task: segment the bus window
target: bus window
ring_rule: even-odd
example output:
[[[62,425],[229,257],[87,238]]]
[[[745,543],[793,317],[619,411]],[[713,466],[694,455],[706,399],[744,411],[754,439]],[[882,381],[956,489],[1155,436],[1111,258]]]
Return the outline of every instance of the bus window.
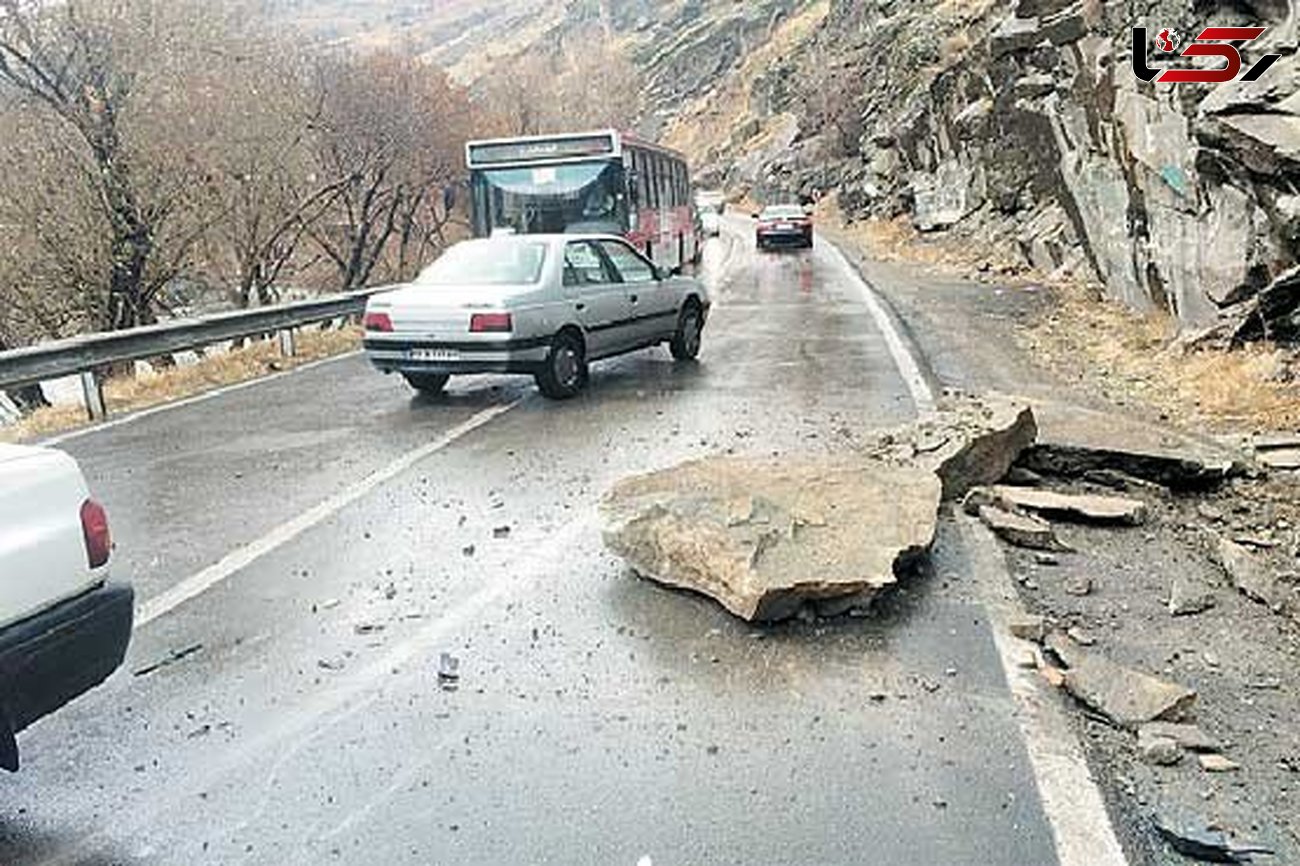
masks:
[[[658,168],[658,192],[661,210],[669,210],[673,205],[673,199],[671,187],[670,163],[661,155],[656,154],[655,158]]]
[[[647,159],[647,155],[644,151],[639,153],[639,183],[641,203],[641,208],[651,210],[655,207],[653,178],[651,161]]]

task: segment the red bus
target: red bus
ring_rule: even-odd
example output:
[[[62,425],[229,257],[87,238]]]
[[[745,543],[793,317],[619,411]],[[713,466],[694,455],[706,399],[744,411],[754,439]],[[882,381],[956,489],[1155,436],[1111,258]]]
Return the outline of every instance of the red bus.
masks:
[[[680,270],[685,263],[698,261],[700,241],[695,231],[689,170],[683,154],[614,130],[475,141],[465,147],[470,178],[471,220],[476,237],[503,230],[525,233],[605,232],[626,237],[658,265],[669,271]]]

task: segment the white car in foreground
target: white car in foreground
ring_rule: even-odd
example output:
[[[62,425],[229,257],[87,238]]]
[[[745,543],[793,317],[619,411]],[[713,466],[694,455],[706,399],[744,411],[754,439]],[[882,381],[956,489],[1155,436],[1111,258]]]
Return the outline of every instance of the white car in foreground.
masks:
[[[585,388],[590,362],[666,342],[678,361],[695,359],[711,302],[705,286],[695,278],[665,274],[622,238],[610,235],[563,235],[511,235],[466,241],[452,246],[410,285],[371,298],[365,311],[365,349],[372,364],[381,371],[401,373],[414,388],[430,394],[441,391],[451,375],[466,373],[518,373],[534,375],[541,392],[552,399],[570,397]]]
[[[91,497],[78,465],[69,455],[50,449],[0,444],[0,768],[18,770],[17,733],[102,682],[121,664],[130,638],[133,619],[133,593],[130,585],[108,581],[111,541],[105,512]]]

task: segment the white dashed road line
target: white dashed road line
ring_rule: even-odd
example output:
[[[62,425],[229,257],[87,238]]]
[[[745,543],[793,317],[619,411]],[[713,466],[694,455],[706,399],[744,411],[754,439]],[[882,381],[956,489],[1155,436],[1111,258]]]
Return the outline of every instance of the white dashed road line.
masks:
[[[519,405],[520,400],[483,409],[466,421],[454,427],[440,437],[407,453],[308,510],[274,528],[264,536],[229,553],[216,563],[185,579],[168,590],[142,603],[136,614],[135,627],[139,629],[224,581],[255,561],[337,514],[343,509],[414,466]]]

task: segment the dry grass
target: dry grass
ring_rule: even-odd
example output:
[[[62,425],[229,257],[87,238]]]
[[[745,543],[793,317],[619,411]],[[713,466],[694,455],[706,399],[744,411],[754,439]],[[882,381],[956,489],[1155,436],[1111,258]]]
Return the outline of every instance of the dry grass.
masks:
[[[1219,431],[1300,429],[1300,382],[1284,381],[1288,362],[1299,367],[1294,355],[1265,344],[1232,352],[1212,351],[1182,352],[1174,342],[1175,328],[1169,316],[1139,314],[1118,302],[1105,299],[1099,287],[1074,280],[1048,278],[987,247],[980,247],[946,233],[920,235],[905,217],[890,221],[872,219],[845,225],[830,196],[819,205],[819,220],[878,260],[914,263],[969,277],[978,266],[986,269],[980,280],[1032,282],[1050,287],[1058,302],[1051,314],[1015,334],[1036,359],[1064,381],[1077,382],[1111,401],[1150,408],[1157,414],[1186,424],[1207,426]]]
[[[299,332],[297,339],[297,355],[291,358],[281,357],[276,340],[262,341],[228,353],[205,358],[193,365],[166,369],[146,377],[109,379],[104,386],[105,399],[111,414],[143,409],[303,365],[312,361],[345,353],[360,348],[361,332],[357,327],[340,330]],[[88,423],[85,410],[79,406],[55,406],[36,411],[14,426],[0,429],[0,442],[25,441],[81,427]]]
[[[876,260],[930,265],[959,274],[968,274],[975,269],[996,272],[1004,276],[1023,272],[1023,266],[1009,255],[987,244],[978,244],[944,232],[928,235],[917,231],[906,215],[890,220],[871,218],[847,223],[839,209],[835,196],[826,196],[818,204],[816,214],[819,224],[831,226],[836,233],[858,246]]]
[[[1112,400],[1149,406],[1167,418],[1189,424],[1205,425],[1217,431],[1300,429],[1300,383],[1283,381],[1289,354],[1270,345],[1261,345],[1230,352],[1208,350],[1183,353],[1174,342],[1174,326],[1167,316],[1137,314],[1117,302],[1100,299],[1097,291],[1077,284],[1064,284],[1053,287],[1059,302],[1053,313],[1017,335],[1039,360],[1062,377],[1090,386]]]

